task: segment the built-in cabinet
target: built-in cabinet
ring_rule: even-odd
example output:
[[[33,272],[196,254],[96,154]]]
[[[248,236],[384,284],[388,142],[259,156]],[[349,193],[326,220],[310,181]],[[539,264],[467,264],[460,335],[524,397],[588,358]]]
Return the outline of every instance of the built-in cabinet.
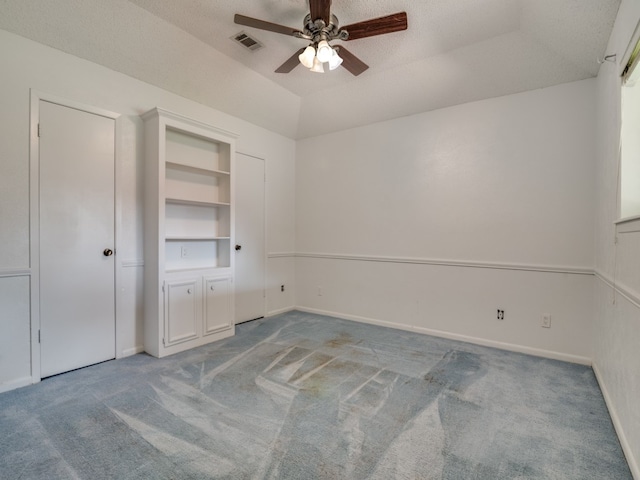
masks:
[[[160,357],[234,335],[233,313],[234,233],[234,206],[233,183],[236,135],[180,115],[157,108],[144,114],[146,160],[145,175],[145,350],[152,355]]]

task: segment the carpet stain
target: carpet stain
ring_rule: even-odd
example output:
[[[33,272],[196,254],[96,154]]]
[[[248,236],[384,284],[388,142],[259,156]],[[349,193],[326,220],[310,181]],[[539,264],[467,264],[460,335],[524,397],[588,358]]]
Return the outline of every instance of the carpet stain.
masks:
[[[324,346],[331,348],[339,348],[348,345],[352,345],[356,343],[351,335],[345,332],[340,332],[338,336],[328,341],[324,342]]]

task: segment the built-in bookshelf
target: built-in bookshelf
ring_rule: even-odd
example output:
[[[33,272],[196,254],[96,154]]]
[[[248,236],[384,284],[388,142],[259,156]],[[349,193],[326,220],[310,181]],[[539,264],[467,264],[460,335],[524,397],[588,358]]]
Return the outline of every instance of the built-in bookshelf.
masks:
[[[233,263],[234,212],[232,179],[235,154],[235,135],[180,115],[157,108],[144,114],[146,155],[145,234],[145,349],[152,355],[163,356],[216,340],[233,334]]]

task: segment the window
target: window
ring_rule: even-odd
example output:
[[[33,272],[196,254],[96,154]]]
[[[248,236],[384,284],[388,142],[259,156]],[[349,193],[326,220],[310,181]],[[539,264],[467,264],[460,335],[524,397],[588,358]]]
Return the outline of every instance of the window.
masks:
[[[640,216],[640,68],[638,64],[640,60],[640,40],[638,40],[634,47],[627,63],[622,73],[621,110],[621,147],[620,170],[620,218],[627,218]]]

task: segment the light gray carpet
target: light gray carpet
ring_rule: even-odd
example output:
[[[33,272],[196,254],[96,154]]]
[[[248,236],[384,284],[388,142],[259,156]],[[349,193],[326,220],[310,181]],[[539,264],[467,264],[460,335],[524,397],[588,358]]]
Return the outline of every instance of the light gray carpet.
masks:
[[[0,478],[7,479],[385,479],[632,479],[591,368],[310,314],[295,312],[238,326],[236,337],[161,360],[143,354],[90,367],[48,379],[39,384],[0,395]]]

